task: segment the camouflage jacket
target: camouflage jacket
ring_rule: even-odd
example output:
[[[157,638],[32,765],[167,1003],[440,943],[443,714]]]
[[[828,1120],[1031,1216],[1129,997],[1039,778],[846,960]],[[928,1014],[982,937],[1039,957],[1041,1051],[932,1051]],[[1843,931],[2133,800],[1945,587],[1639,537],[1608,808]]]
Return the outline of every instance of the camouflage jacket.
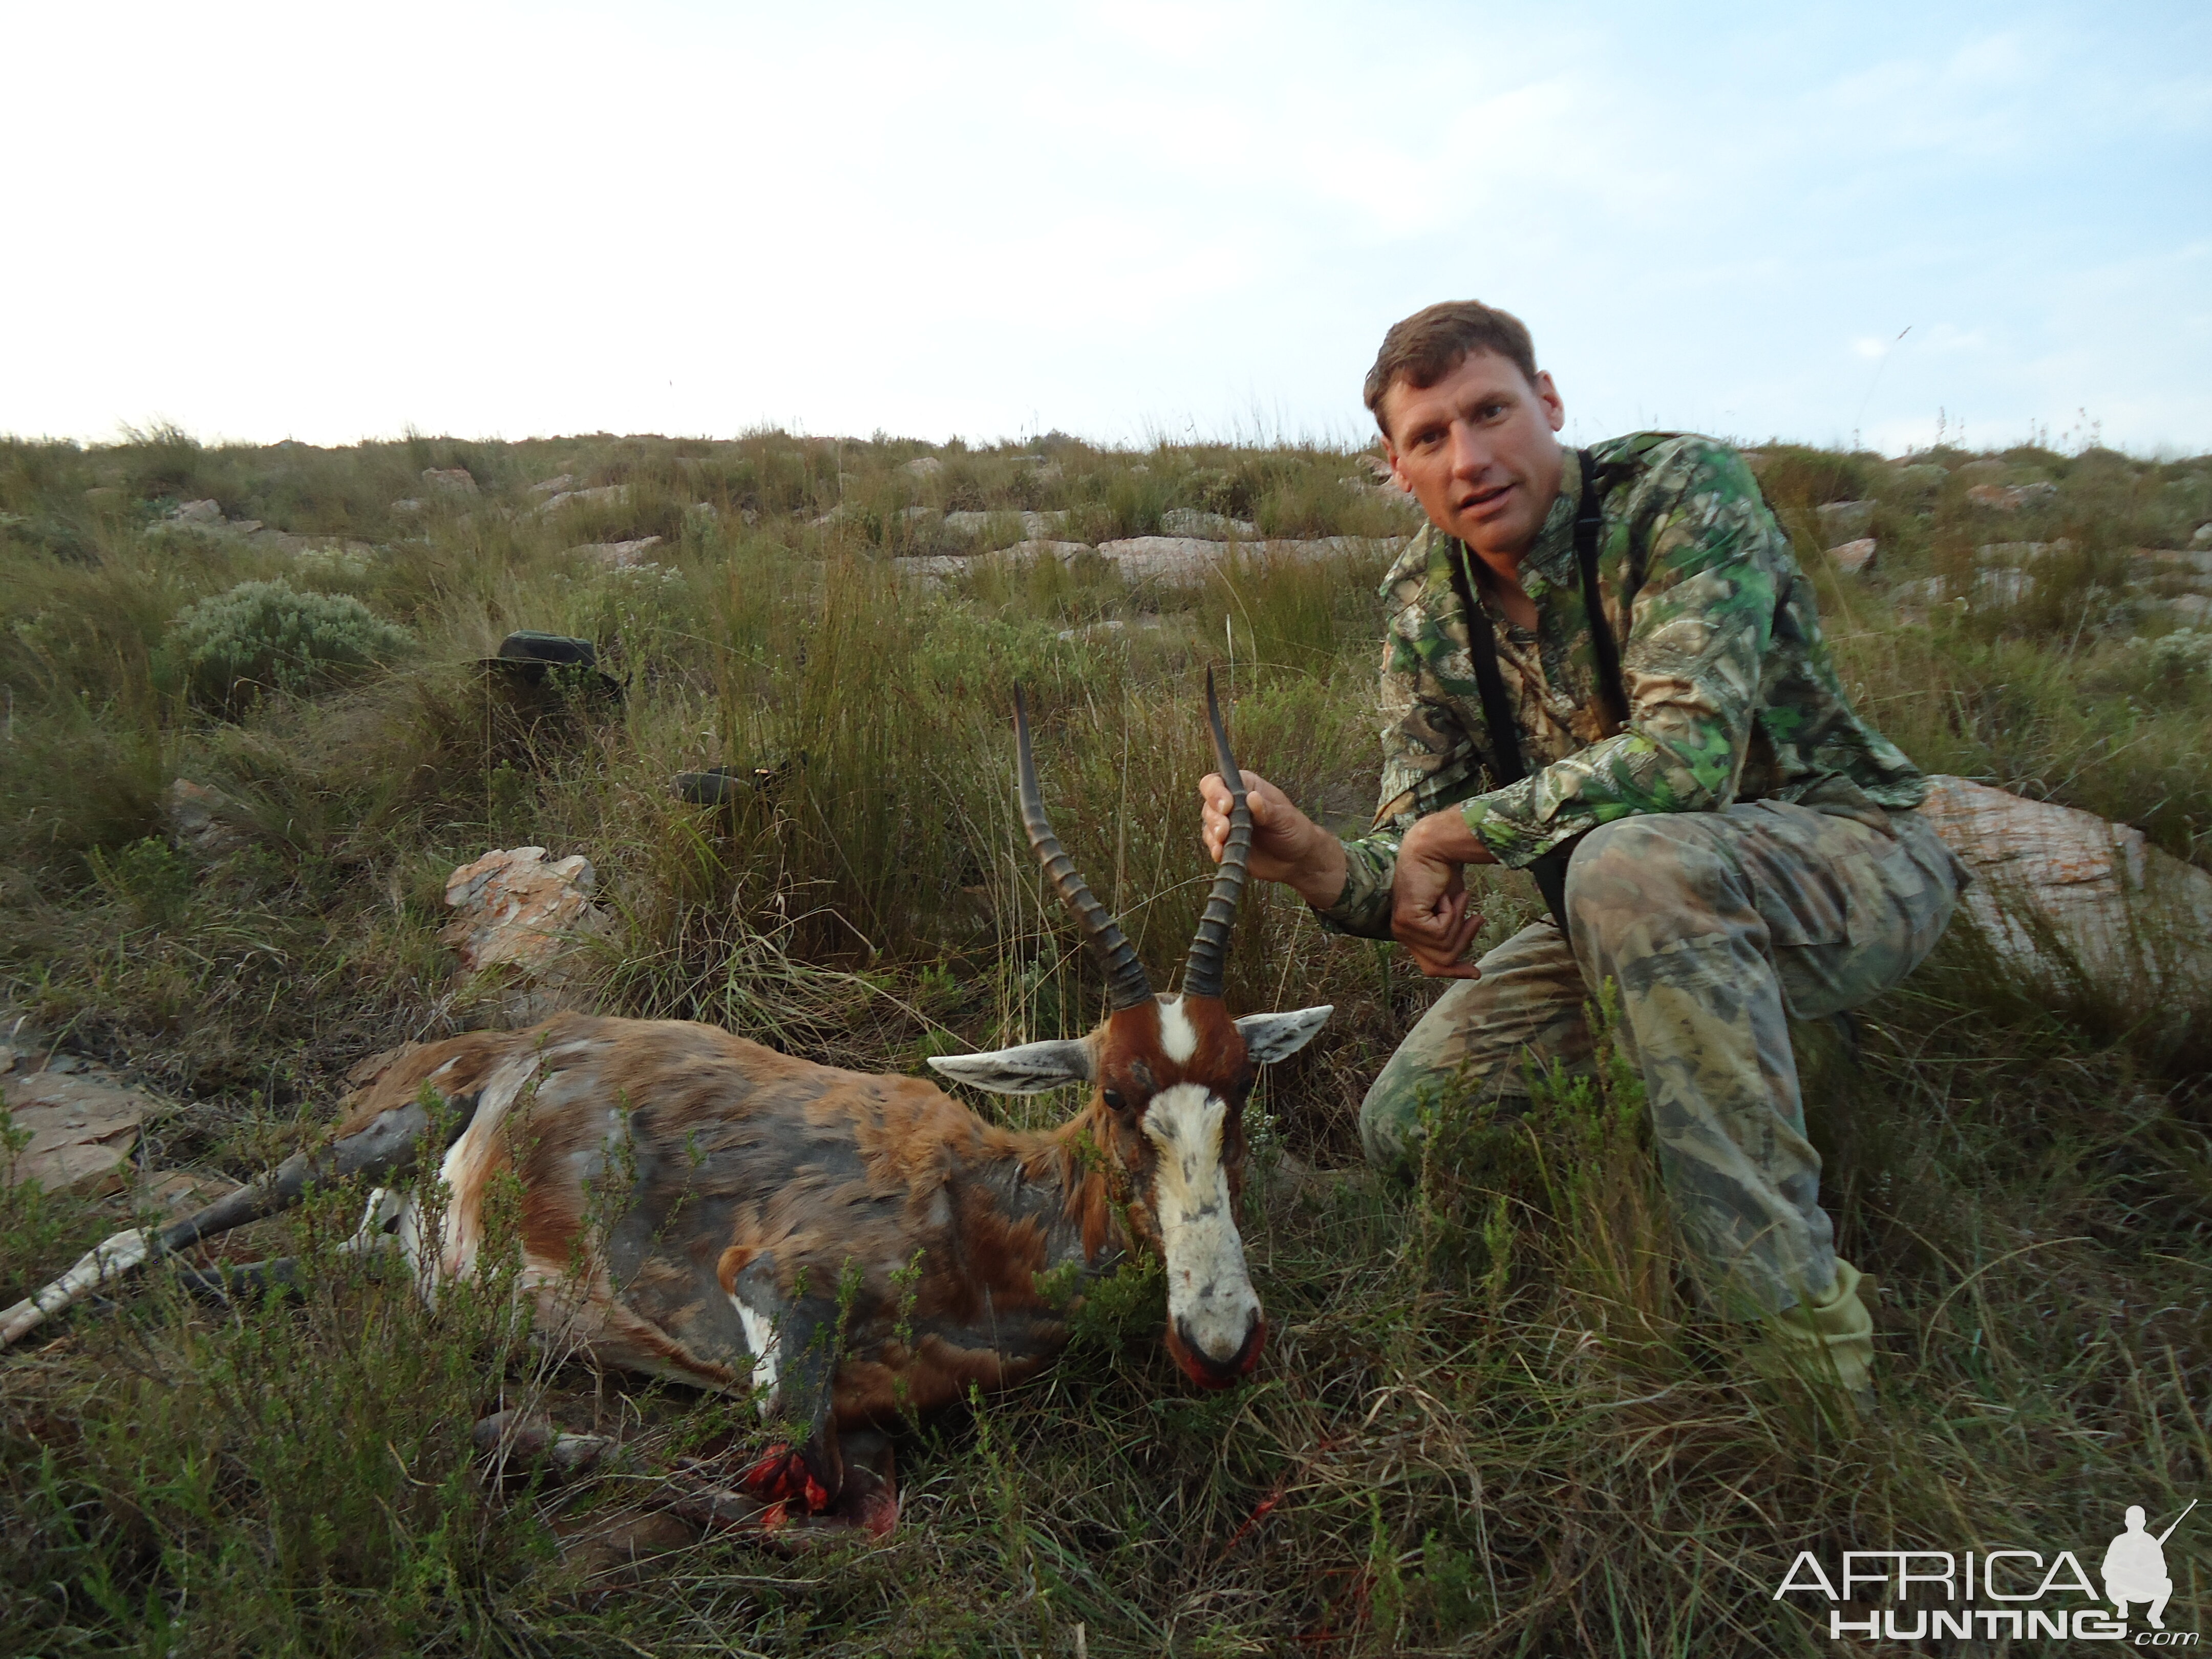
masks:
[[[1334,930],[1387,939],[1397,842],[1416,818],[1461,802],[1469,826],[1505,866],[1520,868],[1577,833],[1632,813],[1717,811],[1742,799],[1795,799],[1831,780],[1846,781],[1882,807],[1917,807],[1926,784],[1905,756],[1854,712],[1829,660],[1811,586],[1744,463],[1731,447],[1697,436],[1640,433],[1592,447],[1603,510],[1598,550],[1599,588],[1620,658],[1630,717],[1626,729],[1608,733],[1598,693],[1595,649],[1577,577],[1573,531],[1583,485],[1571,452],[1558,497],[1519,573],[1539,617],[1534,634],[1505,623],[1477,597],[1492,633],[1528,776],[1500,788],[1486,752],[1486,728],[1450,562],[1465,556],[1460,541],[1427,526],[1414,538],[1386,574],[1382,797],[1370,834],[1347,845],[1347,885],[1321,918]]]

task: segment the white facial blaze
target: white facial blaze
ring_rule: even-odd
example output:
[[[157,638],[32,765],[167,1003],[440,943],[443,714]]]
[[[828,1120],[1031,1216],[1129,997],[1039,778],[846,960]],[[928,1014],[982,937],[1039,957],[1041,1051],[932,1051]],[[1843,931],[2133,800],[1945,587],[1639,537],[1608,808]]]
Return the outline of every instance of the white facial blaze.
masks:
[[[1178,1065],[1187,1063],[1196,1051],[1198,1037],[1181,997],[1160,1000],[1158,1016],[1162,1046],[1166,1058]]]
[[[1169,1319],[1191,1345],[1218,1363],[1227,1364],[1243,1347],[1259,1311],[1259,1301],[1251,1285],[1236,1225],[1222,1152],[1227,1104],[1200,1084],[1175,1084],[1153,1097],[1141,1124],[1158,1156],[1153,1205],[1165,1249]]]
[[[758,1394],[757,1407],[763,1422],[772,1415],[777,1401],[781,1334],[771,1317],[753,1309],[734,1292],[729,1297],[739,1316],[749,1346],[753,1354],[752,1382]]]

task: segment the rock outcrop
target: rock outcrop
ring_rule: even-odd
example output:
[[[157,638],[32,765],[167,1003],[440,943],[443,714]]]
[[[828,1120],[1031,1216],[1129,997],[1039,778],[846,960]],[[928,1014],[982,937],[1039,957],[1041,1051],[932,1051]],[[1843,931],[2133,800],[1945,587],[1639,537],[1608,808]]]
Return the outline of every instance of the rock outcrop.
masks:
[[[2075,809],[2022,798],[1964,778],[1937,775],[1922,812],[1976,879],[1965,896],[1964,909],[1998,957],[2030,983],[2061,987],[2082,979],[2161,994],[2177,983],[2212,981],[2212,877],[2150,845],[2141,830]]]

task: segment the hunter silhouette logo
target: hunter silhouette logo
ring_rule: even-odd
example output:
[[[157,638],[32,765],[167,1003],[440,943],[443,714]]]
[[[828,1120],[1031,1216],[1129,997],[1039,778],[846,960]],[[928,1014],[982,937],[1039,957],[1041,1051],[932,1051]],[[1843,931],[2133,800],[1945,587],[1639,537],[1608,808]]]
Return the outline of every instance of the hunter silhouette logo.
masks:
[[[2102,1561],[2101,1574],[2107,1598],[2113,1603],[2118,1619],[2126,1620],[2130,1601],[2148,1601],[2147,1620],[2154,1630],[2164,1630],[2162,1616],[2173,1587],[2166,1568],[2162,1547],[2197,1503],[2194,1499],[2166,1530],[2153,1538],[2146,1530],[2146,1511],[2138,1504],[2125,1510],[2125,1530],[2112,1540]]]
[[[2194,1498],[2161,1533],[2151,1534],[2143,1506],[2131,1505],[2124,1512],[2124,1529],[2111,1540],[2100,1565],[2105,1607],[2080,1556],[2067,1549],[2049,1557],[2032,1548],[1846,1551],[1833,1576],[1812,1551],[1800,1551],[1774,1595],[1775,1600],[1806,1594],[1826,1600],[1830,1640],[1856,1636],[1872,1640],[2113,1641],[2144,1647],[2196,1646],[2197,1632],[2167,1632],[2163,1617],[2174,1588],[2163,1547],[2197,1504]],[[2140,1608],[2148,1627],[2130,1632],[2130,1607]],[[1854,1602],[1866,1609],[1855,1617],[1845,1607]]]

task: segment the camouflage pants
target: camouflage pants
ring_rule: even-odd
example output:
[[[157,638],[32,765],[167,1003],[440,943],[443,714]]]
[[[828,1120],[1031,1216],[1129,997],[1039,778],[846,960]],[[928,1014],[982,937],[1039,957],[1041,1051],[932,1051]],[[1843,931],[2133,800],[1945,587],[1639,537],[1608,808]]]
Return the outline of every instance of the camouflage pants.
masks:
[[[1531,1062],[1587,1072],[1593,1053],[1583,1005],[1607,979],[1619,988],[1620,1042],[1644,1081],[1662,1177],[1707,1282],[1727,1304],[1776,1313],[1828,1290],[1835,1275],[1832,1223],[1817,1203],[1820,1160],[1807,1139],[1787,1017],[1812,1019],[1856,1006],[1899,983],[1931,950],[1948,921],[1963,877],[1930,827],[1915,812],[1885,813],[1848,788],[1824,806],[1754,801],[1714,813],[1632,816],[1591,831],[1573,858],[1566,889],[1575,950],[1548,919],[1527,927],[1480,959],[1481,979],[1455,983],[1432,1006],[1386,1066],[1363,1103],[1360,1131],[1371,1162],[1402,1170],[1418,1153],[1424,1101],[1456,1111],[1513,1106]]]

